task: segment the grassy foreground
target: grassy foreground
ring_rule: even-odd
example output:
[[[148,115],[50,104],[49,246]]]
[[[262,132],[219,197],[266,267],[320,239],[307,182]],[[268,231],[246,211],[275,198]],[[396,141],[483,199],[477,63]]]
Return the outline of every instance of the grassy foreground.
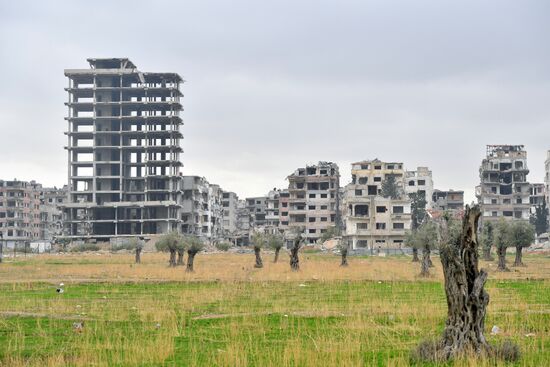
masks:
[[[302,254],[302,270],[297,273],[290,272],[286,256],[281,256],[281,263],[274,264],[264,255],[265,269],[253,269],[253,255],[215,254],[198,254],[195,274],[185,274],[182,268],[170,269],[166,267],[167,255],[145,253],[141,265],[133,265],[131,255],[92,254],[22,257],[0,264],[0,366],[409,366],[409,351],[423,339],[439,336],[444,326],[446,305],[438,257],[434,259],[433,278],[426,280],[417,279],[418,265],[410,263],[410,258],[350,258],[350,268],[339,268],[339,258],[329,255]],[[486,325],[486,334],[492,343],[509,337],[521,346],[522,358],[516,366],[546,366],[550,360],[550,259],[540,256],[526,256],[527,267],[515,269],[509,273],[493,273],[494,264],[481,264],[491,271],[487,289],[491,297]],[[495,365],[494,362],[460,361],[451,365],[464,366]],[[55,291],[58,282],[65,282],[65,292],[58,295]],[[490,328],[497,324],[502,330],[500,334],[491,337]],[[75,323],[85,322],[81,332],[73,328]]]

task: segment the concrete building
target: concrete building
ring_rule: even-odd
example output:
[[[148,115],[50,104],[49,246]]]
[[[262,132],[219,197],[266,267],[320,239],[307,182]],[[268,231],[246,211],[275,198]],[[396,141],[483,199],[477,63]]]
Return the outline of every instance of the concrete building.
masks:
[[[223,213],[223,224],[224,236],[229,238],[233,236],[237,233],[237,215],[238,205],[239,199],[236,193],[232,192],[226,192],[224,191],[222,195],[223,197],[222,201]]]
[[[547,156],[545,162],[545,177],[544,181],[545,185],[546,201],[548,207],[549,205],[549,211],[550,209],[550,150],[548,151],[547,152]]]
[[[34,181],[28,182],[15,180],[9,181],[0,180],[0,233],[2,233],[3,246],[8,247],[19,246],[32,241],[36,241],[41,239],[41,210],[40,193],[43,187]]]
[[[351,242],[352,249],[356,250],[363,249],[401,249],[405,238],[405,232],[411,228],[411,208],[410,201],[405,193],[405,183],[403,179],[405,175],[402,163],[384,162],[377,160],[356,162],[352,164],[352,182],[345,187],[343,209],[345,228],[345,235]],[[390,175],[394,176],[401,196],[395,199],[381,197],[381,184]],[[418,178],[415,174],[416,183]]]
[[[287,230],[289,225],[289,204],[290,194],[288,190],[289,189],[285,189],[280,191],[279,196],[279,228],[283,231]]]
[[[486,157],[482,161],[480,169],[480,184],[476,189],[476,195],[482,210],[482,220],[491,220],[495,221],[504,218],[510,220],[528,220],[530,212],[530,194],[531,186],[527,180],[528,171],[527,164],[527,153],[522,145],[487,145]]]
[[[275,188],[268,192],[266,203],[266,219],[265,230],[270,233],[278,233],[280,224],[280,195],[281,191]]]
[[[40,228],[41,232],[40,237],[43,240],[52,240],[56,237],[63,235],[63,217],[62,206],[67,202],[67,186],[60,189],[55,188],[42,188],[40,192]]]
[[[535,210],[537,206],[542,205],[546,198],[547,192],[546,194],[545,184],[543,183],[533,183],[532,185],[531,183],[530,194],[530,203],[531,207],[530,212],[531,214],[535,214],[536,212]]]
[[[182,233],[196,236],[207,242],[215,242],[223,238],[223,192],[219,185],[211,184],[203,177],[197,176],[181,176],[183,194],[181,203],[182,211]]]
[[[263,196],[261,197],[254,197],[246,198],[246,207],[248,210],[250,217],[250,226],[253,228],[257,228],[264,227],[267,223],[266,219],[267,209],[267,202],[268,196]]]
[[[91,69],[67,69],[64,74],[68,79],[68,97],[67,136],[69,193],[64,212],[66,235],[72,238],[83,238],[108,239],[119,236],[149,235],[160,234],[181,229],[181,212],[180,147],[181,134],[179,130],[182,121],[178,114],[182,111],[180,85],[184,82],[177,73],[165,72],[142,72],[127,58],[111,58],[106,59],[88,59]]]
[[[247,204],[247,200],[239,200],[237,204],[237,220],[236,224],[237,228],[237,233],[234,237],[234,243],[239,246],[248,246],[250,238],[250,232],[252,228],[251,220],[252,216],[250,212],[249,208]]]
[[[418,192],[424,194],[427,203],[426,207],[431,209],[433,205],[432,196],[434,189],[434,187],[432,175],[432,171],[427,167],[419,167],[414,171],[406,171],[404,180],[406,185],[404,185],[406,194]]]
[[[319,162],[318,164],[297,169],[294,173],[287,177],[289,184],[288,190],[289,194],[288,205],[288,229],[299,227],[305,227],[307,243],[315,243],[329,227],[337,225],[340,220],[339,203],[339,199],[338,195],[340,174],[337,164],[330,162]]]
[[[432,208],[436,210],[445,211],[458,211],[464,209],[464,191],[451,190],[442,190],[434,189],[432,195]]]

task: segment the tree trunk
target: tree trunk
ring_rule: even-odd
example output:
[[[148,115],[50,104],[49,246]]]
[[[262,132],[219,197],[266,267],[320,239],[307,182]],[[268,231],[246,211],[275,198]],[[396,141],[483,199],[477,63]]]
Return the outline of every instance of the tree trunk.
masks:
[[[434,267],[433,263],[431,259],[431,249],[428,245],[427,247],[426,245],[425,250],[427,253],[427,259],[428,267]]]
[[[430,256],[429,258],[430,253],[428,248],[424,248],[422,252],[422,256],[421,269],[420,276],[423,277],[427,277],[431,274],[429,272],[430,262]]]
[[[170,250],[169,266],[171,267],[175,267],[176,265],[176,251],[174,250]]]
[[[196,252],[194,252],[188,251],[188,258],[186,271],[189,272],[194,272],[194,258],[196,254]]]
[[[516,250],[515,261],[513,265],[514,266],[524,266],[523,262],[522,261],[522,246],[516,246]]]
[[[498,264],[497,270],[502,271],[509,271],[509,270],[506,265],[506,258],[505,260],[506,254],[506,248],[498,247],[497,246]]]
[[[141,253],[142,249],[140,248],[136,248],[135,251],[135,263],[137,264],[141,263]]]
[[[255,263],[254,267],[257,268],[263,268],[263,263],[261,257],[261,249],[257,247],[254,248],[255,256]]]
[[[279,258],[280,248],[276,248],[275,251],[274,263],[277,263]]]
[[[412,252],[413,250],[413,257],[412,262],[419,262],[418,253],[418,249],[413,247]]]
[[[486,261],[492,261],[494,260],[491,255],[491,247],[487,247],[483,248],[483,259]]]
[[[440,256],[443,268],[448,309],[448,317],[441,341],[437,344],[432,358],[436,360],[446,360],[472,353],[479,355],[485,355],[492,350],[487,342],[483,333],[486,310],[489,300],[489,294],[483,289],[488,275],[483,269],[478,270],[478,248],[477,229],[480,212],[479,205],[470,209],[467,205],[462,225],[462,235],[457,239],[452,239],[453,243],[449,243],[448,236],[444,243],[448,243],[442,247]]]
[[[184,260],[184,250],[178,250],[177,253],[177,264],[178,266],[182,266],[185,265]]]
[[[300,267],[299,266],[299,261],[298,252],[300,247],[295,245],[295,246],[292,247],[290,251],[290,265],[292,270],[294,271],[298,271]]]
[[[349,265],[347,259],[347,250],[341,250],[341,262],[340,266],[345,267],[347,267]]]

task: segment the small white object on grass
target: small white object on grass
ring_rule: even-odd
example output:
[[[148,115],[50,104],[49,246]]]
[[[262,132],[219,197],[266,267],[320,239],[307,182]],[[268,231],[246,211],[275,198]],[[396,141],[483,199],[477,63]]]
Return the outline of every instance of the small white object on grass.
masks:
[[[299,284],[299,287],[305,287],[308,285],[301,283],[303,284]]]
[[[491,330],[491,335],[496,335],[500,333],[501,331],[501,330],[498,326],[494,325]]]

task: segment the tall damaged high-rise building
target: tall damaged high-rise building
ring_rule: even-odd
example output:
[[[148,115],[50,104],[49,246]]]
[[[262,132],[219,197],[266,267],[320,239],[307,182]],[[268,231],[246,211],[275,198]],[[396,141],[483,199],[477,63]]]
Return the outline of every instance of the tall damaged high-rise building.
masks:
[[[181,230],[181,200],[180,159],[181,119],[179,114],[182,109],[180,86],[184,80],[175,72],[141,72],[128,58],[88,59],[90,69],[67,69],[64,74],[68,79],[67,125],[68,177],[69,186],[68,201],[64,207],[65,235],[74,238],[108,239],[114,236],[159,234],[174,230]]]
[[[476,195],[482,209],[482,220],[499,220],[499,218],[521,220],[528,220],[530,212],[530,196],[531,186],[527,180],[527,176],[529,172],[527,165],[527,153],[522,145],[487,145],[486,156],[483,160],[480,169],[480,184],[476,189]]]

